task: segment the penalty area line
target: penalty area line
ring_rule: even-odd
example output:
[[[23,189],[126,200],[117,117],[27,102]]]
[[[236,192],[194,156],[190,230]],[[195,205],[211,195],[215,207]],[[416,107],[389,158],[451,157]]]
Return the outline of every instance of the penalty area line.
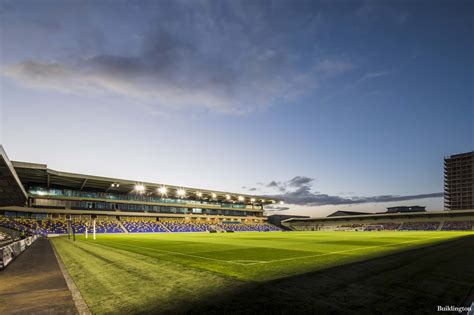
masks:
[[[245,265],[266,264],[284,261],[288,261],[302,259],[326,256],[337,254],[341,254],[349,252],[358,251],[368,249],[395,246],[401,244],[417,242],[425,240],[426,239],[417,239],[419,240],[414,240],[395,243],[382,245],[370,246],[362,247],[353,249],[337,251],[325,253],[306,256],[297,257],[285,258],[267,261],[251,263]],[[442,237],[435,237],[429,239],[435,239],[444,238],[448,239],[450,238]]]
[[[358,251],[362,250],[379,248],[384,247],[396,246],[402,244],[413,243],[423,241],[426,239],[416,239],[418,240],[413,240],[382,245],[368,246],[351,249],[318,254],[306,256],[277,259],[265,261],[249,260],[245,263],[244,260],[225,260],[184,253],[154,248],[142,246],[134,245],[130,245],[121,243],[113,242],[108,242],[108,244],[114,244],[122,246],[136,248],[140,248],[152,251],[159,252],[188,257],[213,261],[243,266],[249,266],[261,264],[268,264],[278,262],[312,258],[333,255],[342,254],[350,252]],[[451,239],[444,237],[435,237],[429,239]],[[107,247],[115,247],[104,244],[97,244]]]
[[[107,242],[110,244],[114,244],[129,247],[140,248],[149,250],[157,252],[160,252],[189,257],[214,261],[215,261],[232,264],[240,265],[244,266],[245,265],[249,265],[249,263],[242,263],[237,261],[229,260],[223,260],[215,258],[205,257],[197,255],[189,254],[178,252],[166,250],[147,247],[134,245],[130,245],[121,243],[111,242]],[[111,247],[104,244],[100,244],[104,246]]]

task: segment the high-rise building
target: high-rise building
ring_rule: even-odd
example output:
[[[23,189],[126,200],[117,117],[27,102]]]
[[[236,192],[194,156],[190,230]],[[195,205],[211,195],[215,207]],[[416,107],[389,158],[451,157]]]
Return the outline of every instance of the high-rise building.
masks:
[[[445,208],[448,210],[463,210],[474,209],[474,151],[450,156],[444,159],[444,172]]]

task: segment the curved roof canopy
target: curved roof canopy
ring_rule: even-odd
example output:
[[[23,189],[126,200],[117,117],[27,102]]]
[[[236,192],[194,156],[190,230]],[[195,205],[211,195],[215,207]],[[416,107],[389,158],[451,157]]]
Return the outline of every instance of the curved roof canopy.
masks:
[[[12,164],[2,146],[0,144],[0,206],[12,206],[16,205],[23,206],[27,201],[28,196]]]
[[[250,195],[179,186],[129,180],[57,171],[50,169],[44,164],[40,164],[12,161],[14,167],[22,184],[26,187],[37,185],[49,187],[55,187],[79,190],[116,193],[124,194],[127,193],[139,193],[147,195],[163,195],[163,191],[166,190],[166,197],[171,198],[179,197],[192,200],[216,200],[224,202],[232,202],[260,204],[272,204],[278,202],[279,200],[272,198]]]

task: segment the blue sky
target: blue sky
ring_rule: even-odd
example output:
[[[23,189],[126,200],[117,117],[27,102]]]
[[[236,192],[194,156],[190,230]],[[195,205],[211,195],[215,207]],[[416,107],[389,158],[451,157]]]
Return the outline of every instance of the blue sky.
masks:
[[[301,213],[319,216],[336,209],[378,211],[395,204],[421,204],[432,210],[442,209],[443,156],[474,150],[473,104],[474,4],[470,1],[341,1],[337,2],[299,1],[10,1],[1,0],[0,5],[0,65],[1,140],[11,159],[46,163],[54,169],[214,189],[279,196],[288,201],[286,213]]]

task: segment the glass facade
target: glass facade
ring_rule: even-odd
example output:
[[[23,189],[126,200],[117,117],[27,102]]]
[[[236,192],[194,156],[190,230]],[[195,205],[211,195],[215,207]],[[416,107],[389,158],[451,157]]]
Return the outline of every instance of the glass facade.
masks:
[[[80,198],[115,200],[134,201],[154,203],[184,204],[191,205],[212,205],[224,208],[251,209],[261,209],[261,206],[255,206],[237,203],[223,203],[216,201],[205,201],[185,199],[179,199],[163,198],[156,196],[147,196],[136,194],[121,194],[101,192],[91,192],[75,190],[38,187],[30,187],[29,192],[32,196],[43,197],[49,197],[47,196],[56,197]]]
[[[29,190],[30,195],[35,199],[34,205],[38,207],[57,207],[68,208],[72,210],[97,210],[108,211],[141,212],[176,214],[222,215],[227,216],[263,216],[262,212],[246,211],[249,205],[190,200],[182,199],[165,199],[153,196],[147,196],[131,194],[120,194],[96,192],[92,192],[64,189],[37,187],[31,187]],[[60,199],[61,197],[74,198],[86,198],[92,200],[68,200]],[[224,209],[207,209],[203,207],[206,204],[220,207]],[[159,203],[168,204],[170,205],[147,205],[140,202]],[[193,205],[200,205],[202,207],[192,207]],[[235,210],[225,209],[223,208],[235,208]],[[48,199],[48,197],[53,197],[56,199]]]

